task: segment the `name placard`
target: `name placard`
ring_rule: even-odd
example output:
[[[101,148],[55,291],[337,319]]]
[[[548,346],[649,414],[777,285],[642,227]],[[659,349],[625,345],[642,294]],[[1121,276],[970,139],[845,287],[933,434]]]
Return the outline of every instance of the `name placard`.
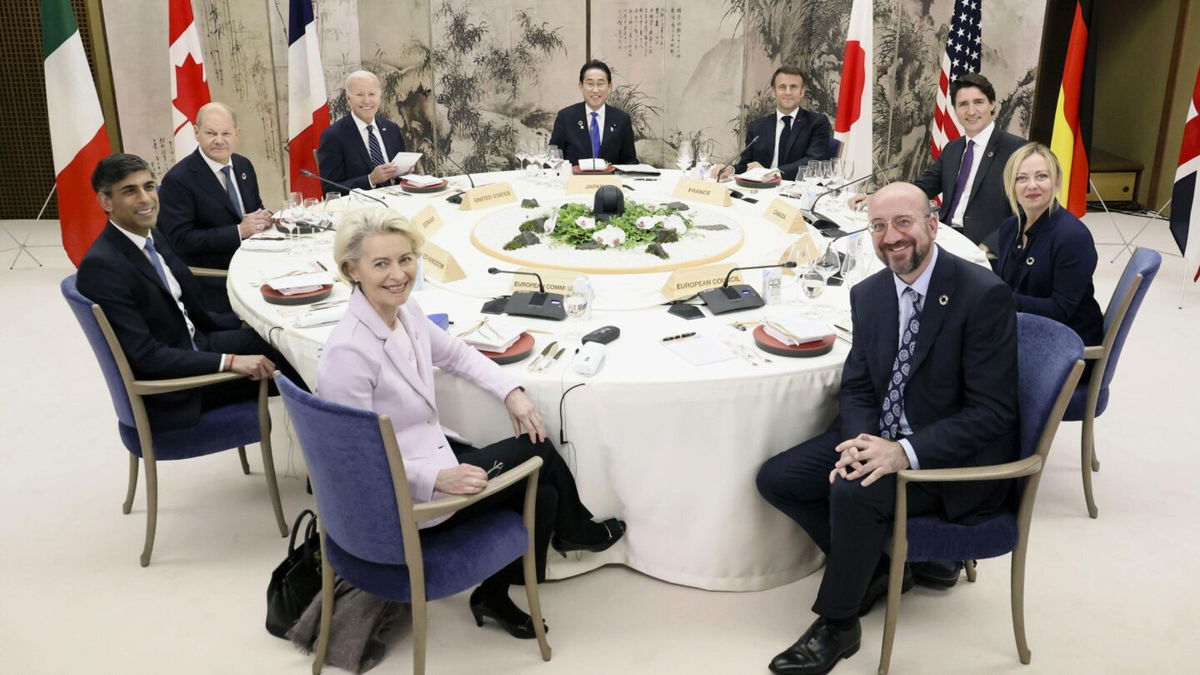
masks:
[[[607,185],[611,185],[622,188],[622,181],[621,177],[614,175],[577,175],[569,177],[566,184],[566,194],[572,194],[585,193],[592,194],[601,187]]]
[[[527,272],[536,272],[541,276],[546,291],[570,296],[573,290],[573,284],[577,274],[561,270],[551,270],[538,268],[522,267],[518,271]],[[526,291],[535,292],[540,291],[537,278],[524,275],[513,275],[513,281],[511,287],[511,292]]]
[[[421,230],[427,238],[430,237],[444,226],[444,222],[432,205],[428,205],[409,218],[410,220],[419,230]]]
[[[679,179],[672,197],[701,202],[719,206],[731,206],[731,199],[728,188],[721,184],[691,179]]]
[[[718,264],[699,267],[686,268],[677,270],[670,275],[661,291],[668,300],[677,300],[689,297],[704,290],[721,286],[730,270],[735,266],[731,264]],[[730,278],[730,284],[742,283],[741,271],[734,273]]]
[[[819,248],[814,240],[815,234],[810,230],[803,234],[791,245],[785,249],[778,262],[783,263],[790,261],[796,262],[797,267],[792,269],[784,268],[784,274],[795,274],[817,258],[819,254]]]
[[[460,208],[464,210],[472,210],[492,207],[515,202],[517,197],[510,184],[506,183],[495,183],[470,189],[464,193]]]
[[[809,228],[799,208],[795,207],[781,199],[777,198],[770,203],[763,214],[766,219],[777,226],[785,232],[799,234],[808,232]]]
[[[422,256],[424,263],[424,274],[426,278],[436,283],[448,283],[462,279],[466,277],[461,267],[451,253],[431,242],[426,241],[422,251]]]

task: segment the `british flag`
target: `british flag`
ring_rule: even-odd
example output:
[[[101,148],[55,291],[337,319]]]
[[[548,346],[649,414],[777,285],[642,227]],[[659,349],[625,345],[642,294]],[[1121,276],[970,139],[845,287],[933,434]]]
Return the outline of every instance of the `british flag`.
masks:
[[[931,152],[933,159],[937,159],[946,143],[962,135],[949,95],[949,85],[959,77],[968,73],[980,72],[982,51],[981,32],[982,0],[956,0],[948,34],[946,48],[942,58],[941,69],[931,134]]]

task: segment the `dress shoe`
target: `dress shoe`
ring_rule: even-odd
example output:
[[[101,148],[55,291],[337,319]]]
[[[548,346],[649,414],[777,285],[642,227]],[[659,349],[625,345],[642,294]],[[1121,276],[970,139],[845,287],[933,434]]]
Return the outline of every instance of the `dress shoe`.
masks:
[[[872,578],[867,588],[857,616],[862,617],[869,613],[878,600],[886,598],[890,577],[889,573],[885,572],[876,575]],[[901,593],[906,593],[914,587],[914,579],[910,565],[905,564],[901,587]]]
[[[819,617],[799,639],[795,644],[772,659],[768,669],[779,675],[822,675],[829,672],[843,658],[848,658],[857,652],[861,643],[861,625],[856,621],[852,628],[844,630],[838,630],[828,623],[825,618]]]
[[[469,603],[470,609],[478,627],[483,627],[483,617],[487,617],[492,619],[511,635],[519,639],[532,639],[536,637],[532,622],[532,618],[513,604],[506,596],[498,602],[485,598],[479,587],[470,596]],[[549,631],[548,626],[543,622],[545,632]],[[508,606],[502,608],[505,599]]]
[[[914,562],[910,564],[912,569],[912,577],[916,583],[924,586],[943,589],[955,586],[958,580],[963,565],[961,561],[931,561],[927,562]]]
[[[626,523],[615,518],[611,518],[599,523],[589,523],[593,526],[603,530],[594,541],[577,541],[555,534],[551,540],[551,546],[558,552],[565,557],[568,551],[579,551],[600,552],[606,550],[622,538],[626,530]]]

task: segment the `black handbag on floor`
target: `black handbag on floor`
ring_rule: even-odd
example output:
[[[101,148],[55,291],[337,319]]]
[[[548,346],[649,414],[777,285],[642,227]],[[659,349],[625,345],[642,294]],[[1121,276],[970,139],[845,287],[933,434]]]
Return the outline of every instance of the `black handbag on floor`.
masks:
[[[320,547],[316,514],[311,510],[305,510],[298,515],[292,529],[287,556],[273,572],[267,590],[267,605],[266,628],[274,636],[286,639],[286,634],[296,623],[312,600],[320,592],[322,585]],[[303,542],[297,547],[297,536],[303,525],[305,530]]]

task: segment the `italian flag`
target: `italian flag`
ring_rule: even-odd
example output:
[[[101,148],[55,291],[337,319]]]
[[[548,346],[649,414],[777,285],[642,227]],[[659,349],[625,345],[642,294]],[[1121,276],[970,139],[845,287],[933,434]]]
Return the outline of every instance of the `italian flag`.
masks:
[[[91,174],[99,161],[111,153],[108,135],[70,0],[41,0],[41,16],[46,94],[63,246],[72,262],[78,266],[88,248],[106,224],[106,217],[90,186]]]

